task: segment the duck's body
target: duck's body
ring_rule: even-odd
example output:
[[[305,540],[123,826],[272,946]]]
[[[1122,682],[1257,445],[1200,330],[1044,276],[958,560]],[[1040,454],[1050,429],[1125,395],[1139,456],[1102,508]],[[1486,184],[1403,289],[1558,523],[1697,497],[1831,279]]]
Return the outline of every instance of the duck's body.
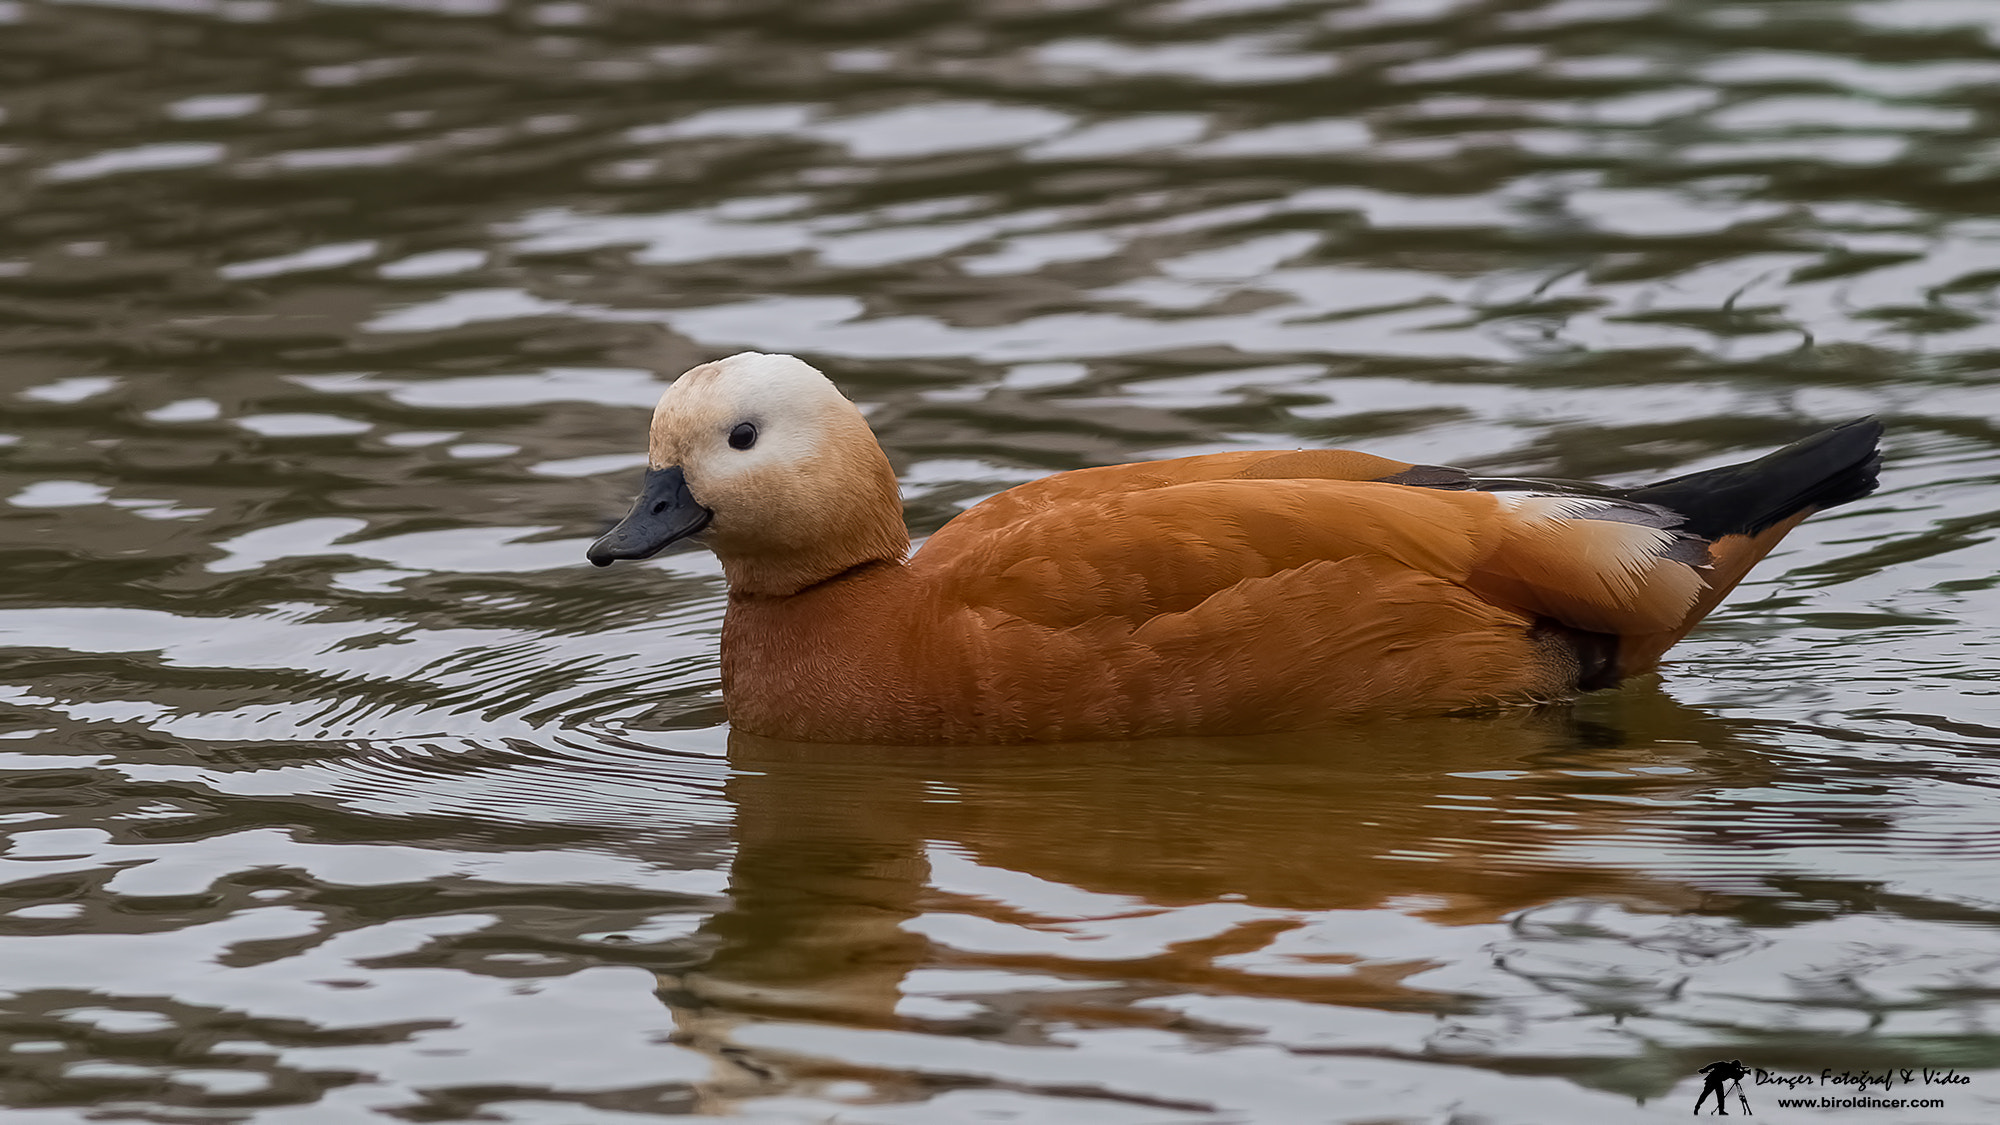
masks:
[[[1812,512],[1872,490],[1879,425],[1852,422],[1753,462],[1622,493],[1592,485],[1478,480],[1460,471],[1338,451],[1231,453],[1066,472],[1006,491],[950,521],[910,560],[892,472],[858,413],[816,372],[793,358],[747,354],[697,368],[668,391],[655,418],[649,489],[623,525],[592,548],[593,562],[643,556],[686,534],[700,534],[721,556],[732,587],[722,642],[723,692],[733,726],[792,740],[920,744],[1105,739],[1310,729],[1357,717],[1462,711],[1563,699],[1651,668],[1787,531]],[[760,463],[741,457],[774,429],[811,432]],[[750,447],[713,448],[748,427]]]

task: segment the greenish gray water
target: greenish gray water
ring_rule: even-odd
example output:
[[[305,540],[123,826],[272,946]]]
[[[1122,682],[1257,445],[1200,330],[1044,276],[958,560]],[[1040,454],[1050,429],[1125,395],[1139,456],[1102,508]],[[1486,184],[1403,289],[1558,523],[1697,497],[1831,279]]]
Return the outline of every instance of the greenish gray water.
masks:
[[[2000,7],[1983,0],[1577,0],[778,2],[0,0],[0,644],[0,1103],[6,1123],[493,1121],[585,1125],[703,1114],[778,1122],[1624,1122],[1684,1117],[1715,1058],[1781,1073],[1955,1067],[1969,1083],[1892,1089],[1945,1108],[1781,1110],[1775,1085],[1745,1084],[1760,1119],[1972,1123],[2000,1119],[2000,706],[1996,700],[2000,306]],[[1330,444],[1489,470],[1634,482],[1747,457],[1829,422],[1874,412],[1890,425],[1882,492],[1805,525],[1651,681],[1546,716],[1362,727],[1322,736],[958,755],[799,751],[722,728],[714,656],[723,590],[702,553],[593,572],[581,552],[630,497],[659,373],[744,348],[801,353],[861,401],[902,473],[918,533],[1006,485],[1067,468],[1216,449]]]

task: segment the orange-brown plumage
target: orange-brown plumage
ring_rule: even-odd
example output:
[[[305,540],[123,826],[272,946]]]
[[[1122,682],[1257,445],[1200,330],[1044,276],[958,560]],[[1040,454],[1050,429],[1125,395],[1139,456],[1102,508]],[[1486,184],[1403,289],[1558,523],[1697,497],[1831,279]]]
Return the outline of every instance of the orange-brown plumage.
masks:
[[[697,534],[720,554],[732,586],[722,641],[723,690],[732,723],[745,731],[794,740],[926,744],[1098,739],[1307,729],[1361,716],[1466,711],[1566,698],[1647,669],[1803,516],[1873,488],[1875,424],[1853,423],[1753,463],[1628,492],[1532,481],[1480,481],[1454,470],[1341,451],[1230,453],[1064,472],[999,494],[950,522],[910,559],[891,472],[861,417],[818,373],[793,358],[747,354],[697,368],[667,392],[655,417],[649,488],[623,525],[592,548],[593,562],[644,556],[682,535]]]

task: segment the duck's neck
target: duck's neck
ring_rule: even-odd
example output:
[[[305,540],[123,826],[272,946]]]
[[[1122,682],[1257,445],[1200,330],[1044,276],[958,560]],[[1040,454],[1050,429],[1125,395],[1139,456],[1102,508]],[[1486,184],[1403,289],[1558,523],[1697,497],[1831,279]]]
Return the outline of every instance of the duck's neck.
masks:
[[[791,594],[769,595],[731,589],[721,639],[721,681],[730,720],[738,729],[779,738],[860,741],[880,740],[879,717],[867,715],[866,700],[872,696],[898,697],[907,693],[910,620],[921,613],[921,580],[900,560],[865,563]]]

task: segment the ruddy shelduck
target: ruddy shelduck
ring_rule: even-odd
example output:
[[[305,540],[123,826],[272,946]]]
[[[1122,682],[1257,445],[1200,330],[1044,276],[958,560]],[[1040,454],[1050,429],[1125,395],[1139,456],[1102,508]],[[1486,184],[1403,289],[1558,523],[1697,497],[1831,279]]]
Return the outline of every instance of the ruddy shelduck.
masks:
[[[1788,532],[1811,513],[1867,495],[1876,485],[1878,422],[1851,421],[1749,462],[1626,490],[1581,483],[1473,477],[1464,471],[1336,450],[1232,452],[1068,471],[1010,489],[953,518],[912,556],[896,476],[861,412],[816,369],[791,356],[747,352],[690,369],[664,391],[653,416],[644,489],[625,519],[588,549],[591,563],[644,558],[689,537],[716,553],[730,588],[721,641],[721,685],[732,726],[754,734],[808,742],[925,744],[1092,740],[1307,730],[1365,717],[1478,711],[1563,700],[1649,670]]]

